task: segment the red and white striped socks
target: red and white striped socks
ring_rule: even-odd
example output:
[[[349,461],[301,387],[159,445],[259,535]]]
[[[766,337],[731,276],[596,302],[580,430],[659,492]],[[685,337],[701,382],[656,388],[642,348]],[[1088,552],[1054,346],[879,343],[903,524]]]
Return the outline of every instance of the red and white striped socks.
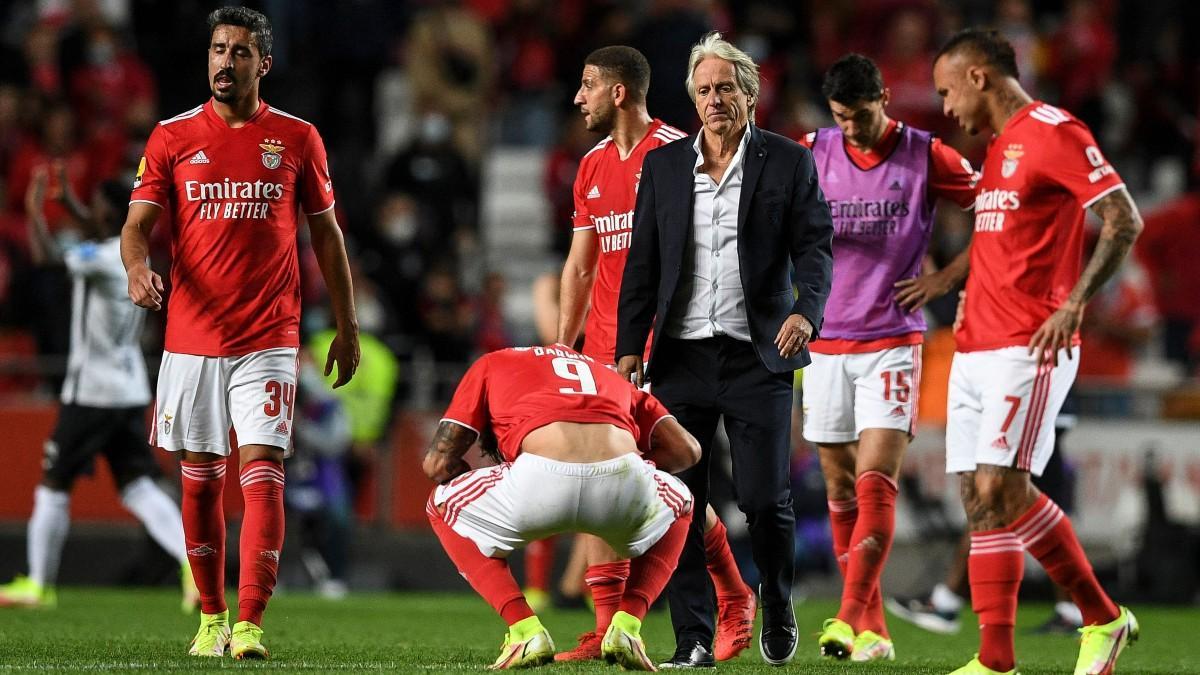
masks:
[[[226,470],[226,459],[205,463],[181,462],[182,484],[182,504],[181,509],[187,556],[200,596],[201,611],[206,614],[216,614],[226,610],[224,591],[225,526],[222,496]]]
[[[1074,532],[1070,520],[1048,496],[1041,494],[1030,508],[1006,528],[972,534],[969,569],[973,608],[979,616],[981,635],[980,662],[995,670],[1006,671],[1014,668],[1013,637],[1019,585],[1023,574],[1024,552],[1028,551],[1044,568],[1053,581],[1068,590],[1082,614],[1085,625],[1108,623],[1118,616],[1119,610],[1100,586]]]
[[[1018,537],[1008,528],[972,533],[968,567],[972,606],[978,617],[980,629],[980,643],[979,660],[987,667],[997,671],[1006,672],[1013,669],[1015,661],[1013,639],[1019,586],[1023,576],[1024,550]]]
[[[1101,587],[1071,525],[1070,520],[1054,502],[1042,493],[1031,508],[1009,527],[1021,539],[1024,546],[1042,565],[1051,579],[1067,590],[1082,613],[1084,625],[1102,624],[1115,620],[1120,611]]]
[[[285,480],[282,464],[267,460],[254,460],[242,467],[240,479],[245,507],[240,540],[240,572],[238,598],[238,621],[249,621],[261,627],[263,612],[276,584],[280,554],[283,543],[285,526],[283,497]]]

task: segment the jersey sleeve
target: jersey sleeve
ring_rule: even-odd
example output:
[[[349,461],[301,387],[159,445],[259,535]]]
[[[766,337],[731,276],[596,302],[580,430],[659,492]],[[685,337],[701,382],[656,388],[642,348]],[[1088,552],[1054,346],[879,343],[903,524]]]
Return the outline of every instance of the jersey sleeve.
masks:
[[[929,188],[931,196],[953,202],[965,210],[973,208],[976,191],[976,186],[979,176],[968,160],[952,147],[944,143],[938,138],[933,138],[930,147],[930,165]]]
[[[173,161],[167,143],[167,133],[162,125],[156,125],[151,133],[139,164],[129,203],[141,202],[152,203],[166,210],[168,204],[172,187],[173,169]]]
[[[587,203],[588,178],[591,174],[592,164],[586,156],[580,163],[572,190],[574,207],[572,218],[572,227],[574,231],[585,230],[594,230],[594,224],[591,219]]]
[[[644,453],[650,449],[652,432],[659,422],[666,418],[671,416],[663,404],[650,394],[637,388],[633,397],[633,416],[638,429],[638,446]]]
[[[332,182],[328,166],[326,150],[322,139],[314,126],[310,128],[303,160],[302,171],[299,182],[300,199],[303,212],[307,215],[312,215],[326,211],[334,206],[335,200]]]
[[[1104,196],[1124,186],[1122,179],[1101,152],[1090,130],[1081,123],[1074,120],[1055,126],[1043,151],[1042,174],[1047,180],[1071,192],[1085,209]]]
[[[476,361],[462,378],[441,421],[449,421],[471,429],[479,435],[488,426],[489,416],[487,397],[487,381],[489,358],[486,356]]]

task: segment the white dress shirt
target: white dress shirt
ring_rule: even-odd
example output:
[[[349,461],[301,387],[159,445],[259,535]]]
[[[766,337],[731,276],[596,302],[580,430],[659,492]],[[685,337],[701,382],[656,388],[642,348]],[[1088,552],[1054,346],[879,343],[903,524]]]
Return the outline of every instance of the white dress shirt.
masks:
[[[751,340],[745,297],[742,286],[737,243],[737,223],[742,184],[744,159],[750,136],[750,128],[748,124],[734,156],[719,183],[700,170],[704,160],[701,145],[702,132],[698,134],[694,146],[697,157],[693,169],[693,180],[692,246],[685,252],[680,279],[672,303],[672,310],[664,323],[664,332],[667,336],[680,339],[700,339],[726,335],[744,341]]]

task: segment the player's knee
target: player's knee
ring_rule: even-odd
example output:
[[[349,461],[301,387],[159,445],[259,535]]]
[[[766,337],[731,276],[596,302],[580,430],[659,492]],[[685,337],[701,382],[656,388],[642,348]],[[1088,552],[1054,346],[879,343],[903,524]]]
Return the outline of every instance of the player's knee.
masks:
[[[856,495],[855,479],[852,472],[844,472],[840,471],[833,474],[825,476],[825,482],[827,495],[827,499],[831,501],[846,501],[855,499]]]
[[[737,501],[739,509],[750,518],[766,517],[770,518],[782,510],[792,510],[790,492],[781,492],[773,493],[765,490],[761,492],[745,496],[739,495]]]

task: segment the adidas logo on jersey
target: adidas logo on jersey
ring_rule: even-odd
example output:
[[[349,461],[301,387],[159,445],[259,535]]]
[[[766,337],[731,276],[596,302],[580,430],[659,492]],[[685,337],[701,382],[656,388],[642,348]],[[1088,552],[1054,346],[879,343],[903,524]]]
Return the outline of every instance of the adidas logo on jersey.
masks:
[[[601,196],[599,191],[598,186],[594,185],[593,186],[587,195],[587,199],[596,199]]]
[[[991,443],[991,447],[995,449],[1007,451],[1010,449],[1005,435],[1001,435]]]
[[[898,180],[894,180],[889,187],[889,190],[901,190],[902,186]]]
[[[201,164],[209,164],[210,162],[209,158],[205,154],[203,150],[199,150],[190,160],[189,163],[194,165]]]

